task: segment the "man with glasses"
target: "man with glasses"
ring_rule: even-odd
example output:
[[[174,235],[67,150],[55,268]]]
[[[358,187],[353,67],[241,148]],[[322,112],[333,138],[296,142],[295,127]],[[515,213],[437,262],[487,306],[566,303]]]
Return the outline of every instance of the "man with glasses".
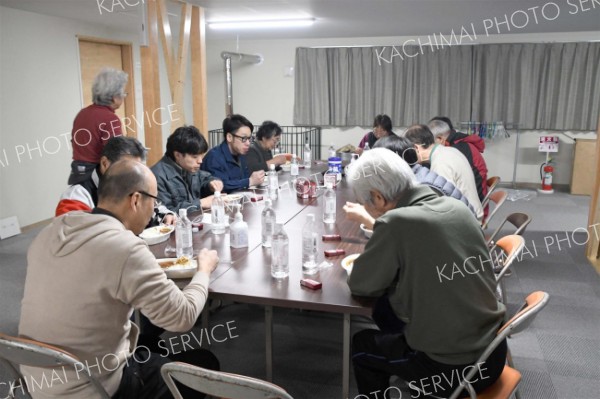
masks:
[[[270,121],[264,121],[256,133],[256,140],[251,144],[250,149],[246,157],[248,168],[250,172],[261,170],[268,171],[270,164],[276,164],[276,171],[281,169],[280,165],[286,163],[288,159],[291,159],[291,154],[280,154],[274,157],[272,151],[280,142],[282,131],[281,127],[277,123]]]
[[[195,210],[210,208],[214,192],[223,190],[223,183],[209,173],[200,170],[204,155],[208,149],[208,144],[197,128],[193,126],[184,126],[176,129],[167,140],[166,151],[162,159],[151,168],[158,182],[158,199],[171,211],[178,213],[181,208],[189,208]]]
[[[55,216],[59,216],[67,212],[79,210],[86,211],[90,211],[95,208],[98,201],[97,193],[99,180],[100,178],[112,164],[120,160],[131,160],[139,162],[144,162],[146,157],[146,150],[142,144],[133,137],[118,136],[109,139],[104,147],[97,167],[93,170],[88,178],[70,186],[61,196],[55,211]],[[175,219],[173,212],[169,211],[166,207],[157,205],[155,208],[155,213],[152,220],[152,224],[157,224],[161,222],[167,224],[173,224]]]
[[[223,191],[228,193],[237,190],[260,185],[264,182],[265,174],[265,170],[257,170],[251,173],[248,168],[246,157],[253,139],[252,134],[254,128],[251,122],[242,115],[235,114],[224,118],[223,123],[224,141],[218,146],[210,150],[207,154],[201,167],[205,171],[209,172],[223,181],[224,186]]]
[[[182,361],[213,369],[219,369],[218,360],[207,350],[185,348],[181,351],[154,352],[138,341],[138,327],[129,319],[136,308],[155,325],[172,332],[187,332],[193,327],[207,301],[209,279],[219,260],[215,250],[202,249],[197,256],[197,270],[188,285],[181,289],[167,277],[144,241],[138,237],[152,216],[158,192],[156,178],[146,166],[131,159],[114,162],[101,177],[98,188],[98,205],[90,212],[70,212],[56,218],[39,233],[29,248],[27,270],[19,327],[19,335],[61,347],[80,358],[80,368],[60,370],[60,379],[54,378],[56,370],[45,368],[21,367],[27,381],[53,381],[36,389],[33,397],[56,398],[90,398],[98,396],[84,374],[91,373],[113,399],[138,398],[171,398],[169,392],[160,375],[160,366],[171,361]]]
[[[392,123],[391,119],[388,115],[382,114],[378,114],[374,119],[373,126],[373,130],[365,135],[361,140],[357,149],[356,148],[356,153],[361,154],[363,151],[366,144],[369,144],[369,148],[373,148],[376,141],[383,137],[392,136],[396,134],[392,130]]]

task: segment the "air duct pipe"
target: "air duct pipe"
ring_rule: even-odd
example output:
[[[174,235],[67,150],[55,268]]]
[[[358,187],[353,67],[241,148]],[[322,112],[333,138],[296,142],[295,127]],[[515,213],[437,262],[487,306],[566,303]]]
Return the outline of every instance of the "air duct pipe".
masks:
[[[232,72],[232,60],[244,61],[249,63],[260,64],[263,62],[263,57],[258,54],[246,54],[224,51],[220,54],[224,61],[225,83],[226,95],[226,116],[233,115]]]

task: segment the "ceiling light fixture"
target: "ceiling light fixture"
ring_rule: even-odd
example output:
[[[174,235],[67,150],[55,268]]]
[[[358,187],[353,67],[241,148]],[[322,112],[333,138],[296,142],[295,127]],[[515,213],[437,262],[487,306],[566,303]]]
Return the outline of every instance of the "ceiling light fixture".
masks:
[[[267,20],[237,21],[222,21],[208,22],[208,27],[212,29],[258,29],[281,28],[306,27],[310,26],[315,22],[315,18],[304,18],[300,19],[289,19]]]

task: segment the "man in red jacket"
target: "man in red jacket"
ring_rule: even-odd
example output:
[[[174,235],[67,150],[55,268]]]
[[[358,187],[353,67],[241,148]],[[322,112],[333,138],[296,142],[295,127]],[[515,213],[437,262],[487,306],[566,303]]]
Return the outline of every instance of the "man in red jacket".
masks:
[[[99,164],[103,149],[109,139],[122,135],[122,128],[121,121],[115,111],[122,105],[127,94],[126,87],[128,80],[128,76],[124,71],[104,67],[94,79],[92,90],[92,104],[82,109],[77,115],[73,123],[72,136],[73,159],[68,184],[73,185],[89,179],[92,173]]]
[[[428,126],[434,135],[436,142],[444,145],[453,147],[457,149],[467,158],[472,169],[480,201],[482,201],[487,193],[487,175],[488,171],[486,163],[482,155],[485,148],[485,143],[483,139],[476,135],[469,135],[455,131],[449,118],[441,116],[432,118]],[[487,217],[488,207],[484,208],[484,218]]]

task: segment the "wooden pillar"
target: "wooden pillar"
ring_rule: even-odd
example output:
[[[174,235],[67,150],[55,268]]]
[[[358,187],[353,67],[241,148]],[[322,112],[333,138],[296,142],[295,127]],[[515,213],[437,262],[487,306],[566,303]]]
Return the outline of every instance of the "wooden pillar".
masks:
[[[600,232],[600,163],[600,117],[597,128],[597,139],[596,144],[595,159],[593,163],[596,171],[597,171],[592,195],[591,197],[588,221],[588,231],[590,239],[587,245],[586,253],[588,257],[595,265],[598,272],[600,272],[600,263],[598,259],[600,256],[600,242],[599,238]]]
[[[147,164],[151,166],[157,162],[161,158],[164,151],[162,143],[162,133],[161,112],[157,110],[161,107],[159,77],[158,50],[158,39],[157,0],[146,0],[147,10],[147,23],[148,43],[147,47],[140,47],[141,60],[144,113],[145,146],[150,148],[147,159]]]
[[[191,53],[192,69],[191,73],[192,79],[193,107],[193,118],[194,124],[201,132],[208,141],[207,89],[206,56],[205,33],[205,20],[204,9],[193,5],[192,14],[191,39]]]
[[[181,9],[181,16],[178,51],[175,63],[173,67],[173,71],[174,77],[171,86],[173,94],[173,101],[171,127],[172,130],[184,125],[186,121],[184,110],[184,96],[185,84],[188,60],[190,36],[190,32],[192,13],[192,6],[186,2]]]
[[[148,47],[141,47],[143,95],[145,114],[144,122],[146,146],[150,148],[147,164],[151,165],[158,161],[164,152],[162,141],[162,125],[168,125],[170,132],[187,123],[196,125],[208,141],[206,62],[204,13],[202,8],[181,1],[181,20],[179,28],[179,42],[174,46],[167,10],[167,0],[147,0],[147,17]],[[172,104],[161,104],[159,80],[159,56],[163,56],[166,65]],[[186,122],[184,110],[185,93],[188,62],[190,55],[192,66],[192,85],[193,123],[190,117]],[[169,120],[161,123],[161,109],[168,110]],[[159,55],[159,37],[164,51]]]
[[[129,76],[126,90],[128,94],[124,101],[124,107],[126,115],[132,120],[136,115],[134,80],[134,66],[132,50],[132,45],[121,45],[122,60],[123,66],[123,70],[128,72]],[[137,123],[130,123],[126,126],[124,126],[123,134],[138,139],[137,130]]]

